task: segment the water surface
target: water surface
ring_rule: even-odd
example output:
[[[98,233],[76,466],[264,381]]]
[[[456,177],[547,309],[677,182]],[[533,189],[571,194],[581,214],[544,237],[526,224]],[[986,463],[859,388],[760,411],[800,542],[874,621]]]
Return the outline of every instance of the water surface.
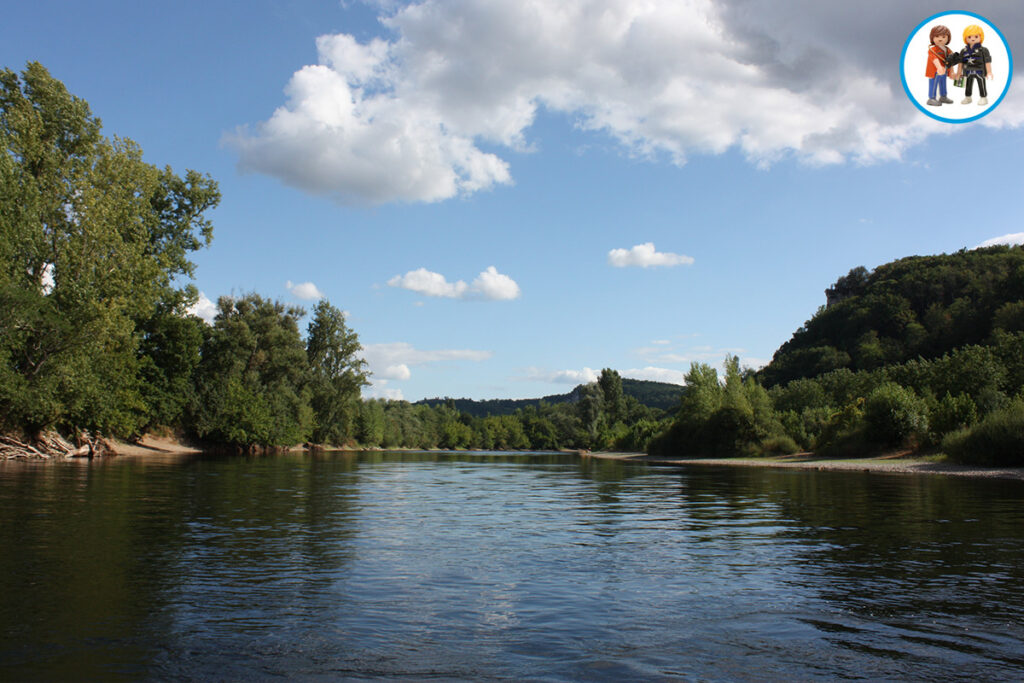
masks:
[[[836,679],[1018,680],[1024,678],[1024,482],[930,476],[709,467],[666,468],[549,454],[331,453],[266,457],[123,458],[71,463],[0,462],[0,679],[303,679],[493,679],[795,680]]]

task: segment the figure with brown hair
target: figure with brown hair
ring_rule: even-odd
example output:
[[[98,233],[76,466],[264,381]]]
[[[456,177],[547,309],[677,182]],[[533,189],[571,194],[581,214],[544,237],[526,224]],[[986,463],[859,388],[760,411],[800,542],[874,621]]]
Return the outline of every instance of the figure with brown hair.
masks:
[[[930,32],[930,43],[925,76],[929,79],[929,97],[927,104],[933,106],[940,106],[944,103],[952,104],[953,100],[947,97],[946,83],[947,77],[947,64],[952,51],[948,46],[951,39],[951,32],[945,25],[935,25]]]

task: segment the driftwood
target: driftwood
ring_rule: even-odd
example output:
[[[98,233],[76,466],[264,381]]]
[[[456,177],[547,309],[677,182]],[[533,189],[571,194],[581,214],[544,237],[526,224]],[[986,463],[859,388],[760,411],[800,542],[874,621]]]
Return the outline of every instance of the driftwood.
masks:
[[[114,450],[108,441],[100,436],[92,436],[84,432],[79,434],[74,445],[55,432],[46,432],[39,435],[30,443],[9,435],[0,434],[0,459],[42,459],[76,457],[90,457],[113,454]]]

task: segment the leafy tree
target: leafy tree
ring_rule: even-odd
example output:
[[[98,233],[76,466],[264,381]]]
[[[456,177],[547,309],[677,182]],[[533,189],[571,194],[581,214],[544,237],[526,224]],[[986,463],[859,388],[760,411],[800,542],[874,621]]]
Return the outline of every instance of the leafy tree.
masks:
[[[603,406],[608,423],[613,424],[623,421],[626,416],[626,405],[624,397],[622,380],[618,372],[609,368],[604,368],[597,382],[603,394]]]
[[[301,308],[287,307],[280,303],[266,300],[255,293],[239,298],[221,297],[213,327],[203,346],[201,363],[198,369],[198,404],[194,417],[194,429],[200,437],[241,446],[277,446],[292,445],[307,440],[311,432],[313,419],[308,386],[309,371],[306,350],[298,331],[298,321],[305,313]]]
[[[176,278],[191,275],[193,266],[187,254],[210,242],[212,227],[202,214],[220,201],[215,182],[191,170],[183,177],[143,162],[141,150],[130,139],[105,139],[86,102],[72,95],[38,63],[29,63],[20,77],[10,70],[0,71],[0,277],[0,420],[5,426],[35,431],[54,426],[76,426],[127,435],[152,418],[141,385],[139,324],[168,308],[182,313],[194,291],[177,289]]]
[[[313,409],[315,424],[313,431],[313,440],[319,443],[343,444],[354,436],[354,421],[357,414],[361,388],[368,384],[365,361],[356,354],[362,349],[357,334],[346,326],[344,314],[324,299],[315,306],[313,319],[309,324],[306,350],[310,369],[311,404]]]

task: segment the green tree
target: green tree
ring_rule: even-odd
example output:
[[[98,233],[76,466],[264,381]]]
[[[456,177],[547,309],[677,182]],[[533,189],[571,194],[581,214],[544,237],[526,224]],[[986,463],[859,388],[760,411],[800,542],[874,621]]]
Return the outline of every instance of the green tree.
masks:
[[[220,201],[215,182],[191,170],[184,179],[142,161],[142,152],[131,140],[105,138],[87,103],[72,95],[38,63],[29,63],[21,76],[7,69],[0,72],[0,278],[0,419],[5,426],[34,431],[53,426],[82,427],[117,434],[129,434],[150,419],[140,379],[139,323],[159,314],[161,306],[182,315],[195,291],[178,289],[177,281],[193,272],[187,254],[210,242],[212,227],[202,214]]]
[[[623,421],[626,416],[626,405],[624,397],[622,380],[618,372],[612,369],[603,368],[598,383],[603,395],[603,405],[608,423],[613,424]]]
[[[354,436],[354,422],[358,413],[361,388],[368,384],[368,373],[365,369],[366,362],[357,355],[361,349],[357,334],[346,326],[344,314],[324,299],[315,306],[313,319],[309,324],[306,350],[310,369],[311,404],[313,409],[315,424],[313,431],[313,440],[319,443],[343,444]]]
[[[219,311],[202,351],[202,360],[198,369],[198,404],[194,417],[194,429],[200,437],[241,446],[282,446],[300,443],[308,439],[312,429],[313,415],[309,400],[308,378],[309,372],[306,351],[298,330],[298,320],[306,313],[301,309],[266,300],[255,293],[237,299],[222,296],[218,303]]]

